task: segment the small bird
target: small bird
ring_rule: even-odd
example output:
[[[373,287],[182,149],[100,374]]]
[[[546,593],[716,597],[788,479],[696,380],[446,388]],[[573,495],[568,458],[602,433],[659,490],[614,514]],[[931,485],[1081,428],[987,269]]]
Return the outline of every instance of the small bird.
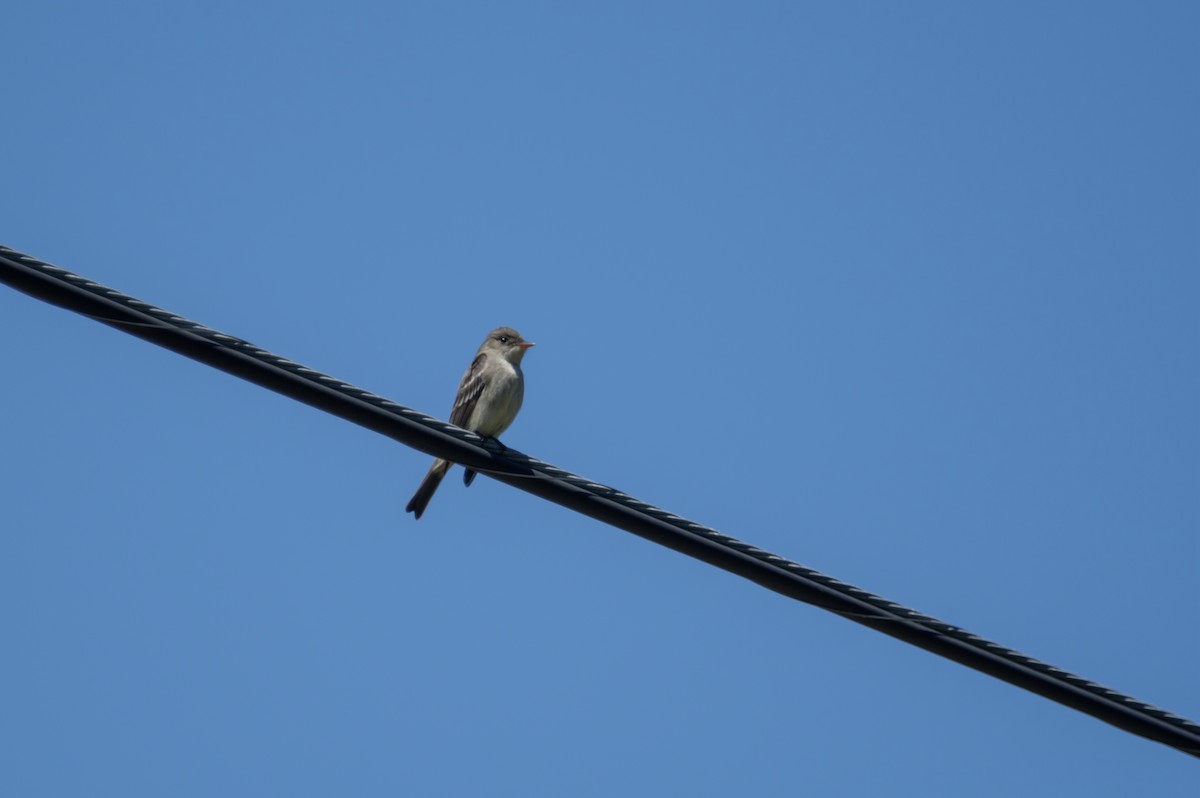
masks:
[[[499,327],[491,332],[480,346],[474,359],[461,380],[450,416],[450,423],[489,438],[496,438],[511,425],[522,405],[524,390],[524,379],[520,364],[527,350],[535,345],[523,339],[517,331],[509,327]],[[419,519],[452,463],[437,458],[405,509],[412,513]],[[468,468],[464,476],[464,484],[470,485],[476,473]]]

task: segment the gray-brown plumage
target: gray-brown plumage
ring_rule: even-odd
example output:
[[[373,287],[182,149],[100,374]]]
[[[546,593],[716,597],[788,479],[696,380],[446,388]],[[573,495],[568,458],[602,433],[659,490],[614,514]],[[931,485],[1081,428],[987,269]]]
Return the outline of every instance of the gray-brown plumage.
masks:
[[[520,365],[526,351],[535,344],[525,341],[513,328],[501,327],[489,333],[461,380],[450,416],[450,423],[486,437],[496,438],[508,428],[517,415],[523,400],[524,380]],[[437,458],[405,509],[412,512],[418,520],[452,463]],[[476,473],[468,469],[463,478],[468,486]]]

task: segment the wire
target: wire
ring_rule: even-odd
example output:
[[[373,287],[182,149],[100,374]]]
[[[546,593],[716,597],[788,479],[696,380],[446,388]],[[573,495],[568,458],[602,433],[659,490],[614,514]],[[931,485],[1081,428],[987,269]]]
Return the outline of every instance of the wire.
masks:
[[[761,549],[479,436],[272,353],[243,340],[202,325],[0,245],[0,282],[44,301],[78,313],[330,413],[429,454],[458,463],[510,485],[748,579],[775,592],[821,608],[1090,715],[1119,728],[1200,758],[1200,725],[1040,661]]]

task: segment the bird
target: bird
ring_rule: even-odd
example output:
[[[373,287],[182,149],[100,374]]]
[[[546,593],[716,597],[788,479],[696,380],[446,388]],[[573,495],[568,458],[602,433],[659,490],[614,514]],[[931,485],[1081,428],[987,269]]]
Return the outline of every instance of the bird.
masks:
[[[462,377],[450,416],[450,423],[489,438],[498,438],[511,424],[522,406],[524,391],[524,377],[521,367],[522,358],[534,344],[524,340],[516,330],[510,327],[499,327],[489,333]],[[406,507],[406,512],[412,512],[419,520],[452,463],[439,458],[434,463]],[[470,485],[476,473],[467,468],[463,484]]]

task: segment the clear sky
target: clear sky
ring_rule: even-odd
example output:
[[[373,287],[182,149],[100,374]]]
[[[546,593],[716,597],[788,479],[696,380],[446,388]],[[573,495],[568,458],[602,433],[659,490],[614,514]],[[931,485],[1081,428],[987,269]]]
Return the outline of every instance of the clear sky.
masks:
[[[3,13],[0,241],[444,419],[461,372],[489,328],[511,324],[532,341],[525,409],[504,439],[511,446],[1177,713],[1200,719],[1200,154],[1200,6],[1193,2],[395,3],[61,3],[11,3]],[[418,523],[402,509],[430,463],[426,455],[68,312],[0,287],[3,533],[0,537],[0,771],[4,794],[157,796],[1180,795],[1200,782],[1199,761],[482,477],[467,491],[455,470]]]

